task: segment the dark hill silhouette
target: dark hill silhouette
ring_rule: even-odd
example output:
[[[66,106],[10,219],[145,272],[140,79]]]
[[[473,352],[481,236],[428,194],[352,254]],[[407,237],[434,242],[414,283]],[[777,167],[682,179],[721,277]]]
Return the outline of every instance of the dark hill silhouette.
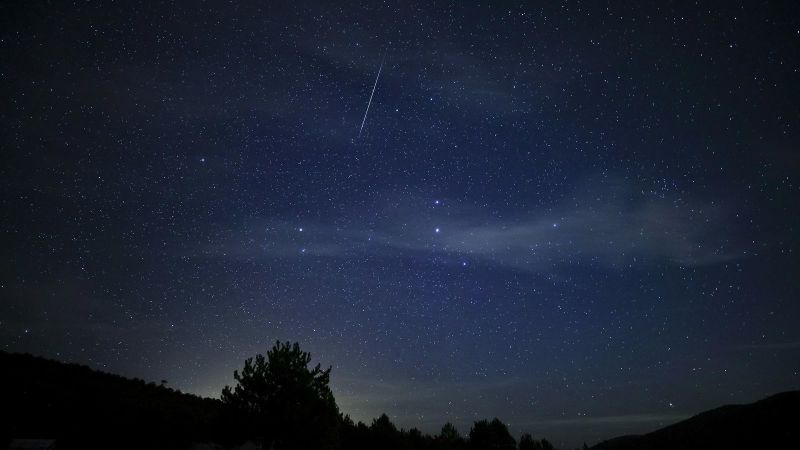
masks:
[[[662,450],[701,449],[705,450],[724,449],[766,449],[793,448],[800,444],[800,391],[791,391],[778,394],[750,404],[724,406],[701,413],[688,419],[644,435],[624,436],[605,441],[591,448],[594,450]]]
[[[0,448],[7,448],[8,439],[22,437],[59,438],[58,448],[73,448],[102,447],[109,448],[138,447],[146,443],[146,447],[176,448],[195,442],[218,438],[215,430],[219,430],[221,402],[183,393],[164,386],[97,371],[82,365],[66,364],[29,355],[0,352],[0,394],[4,423],[0,429]]]

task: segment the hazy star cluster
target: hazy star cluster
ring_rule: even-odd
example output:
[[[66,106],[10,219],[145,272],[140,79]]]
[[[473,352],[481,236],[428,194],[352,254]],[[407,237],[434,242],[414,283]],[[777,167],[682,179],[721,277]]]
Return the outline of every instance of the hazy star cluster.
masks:
[[[516,433],[529,432],[569,447],[621,434],[650,430],[719,404],[752,400],[800,385],[800,267],[797,257],[800,217],[798,130],[800,121],[800,9],[796,2],[544,2],[540,4],[393,2],[139,2],[9,2],[0,6],[0,221],[0,343],[5,351],[27,352],[172,385],[200,395],[216,396],[245,358],[266,349],[276,339],[298,341],[323,364],[333,364],[332,383],[340,408],[358,421],[386,412],[399,426],[435,431],[449,420],[464,433],[475,419],[498,416]]]

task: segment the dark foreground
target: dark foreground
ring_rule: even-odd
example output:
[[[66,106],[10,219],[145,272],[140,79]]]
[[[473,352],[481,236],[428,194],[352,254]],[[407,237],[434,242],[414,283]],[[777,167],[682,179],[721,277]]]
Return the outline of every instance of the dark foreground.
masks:
[[[598,450],[736,449],[781,449],[796,448],[800,443],[800,390],[777,394],[754,403],[743,405],[729,405],[704,412],[686,420],[644,435],[618,437],[601,443],[592,448]]]
[[[3,416],[7,418],[0,428],[0,449],[19,445],[18,438],[46,438],[50,441],[28,442],[23,445],[53,445],[56,449],[87,448],[217,448],[232,449],[247,445],[237,431],[241,428],[219,400],[203,398],[173,390],[167,386],[95,371],[87,367],[53,361],[31,356],[0,352],[0,391]],[[599,450],[725,449],[765,449],[794,448],[800,440],[800,390],[775,395],[752,404],[723,406],[645,435],[619,437],[601,443],[592,448]],[[448,424],[437,436],[424,435],[417,430],[398,430],[384,414],[370,425],[353,423],[347,416],[340,416],[337,439],[333,446],[342,449],[423,449],[427,450],[450,449],[524,449],[545,450],[552,448],[547,440],[534,440],[528,435],[514,440],[500,420],[477,422],[465,439]]]

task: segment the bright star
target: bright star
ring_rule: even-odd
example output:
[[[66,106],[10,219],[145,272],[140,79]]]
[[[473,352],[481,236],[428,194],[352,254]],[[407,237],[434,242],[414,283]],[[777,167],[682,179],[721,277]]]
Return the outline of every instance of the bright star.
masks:
[[[435,228],[435,232],[438,233],[440,232],[440,228]]]

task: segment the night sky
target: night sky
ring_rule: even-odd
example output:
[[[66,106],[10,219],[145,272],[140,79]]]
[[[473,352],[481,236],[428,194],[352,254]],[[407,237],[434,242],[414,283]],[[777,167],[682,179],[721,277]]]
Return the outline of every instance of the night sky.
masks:
[[[800,3],[787,2],[545,2],[534,4],[418,2],[36,2],[18,1],[0,5],[0,349],[58,358],[216,398],[246,357],[265,352],[276,339],[297,341],[324,365],[333,365],[332,387],[341,411],[366,422],[385,411],[396,424],[433,433],[450,420],[465,434],[474,420],[499,416],[516,436],[525,431],[567,446],[651,430],[720,404],[753,401],[770,394],[800,387]]]

